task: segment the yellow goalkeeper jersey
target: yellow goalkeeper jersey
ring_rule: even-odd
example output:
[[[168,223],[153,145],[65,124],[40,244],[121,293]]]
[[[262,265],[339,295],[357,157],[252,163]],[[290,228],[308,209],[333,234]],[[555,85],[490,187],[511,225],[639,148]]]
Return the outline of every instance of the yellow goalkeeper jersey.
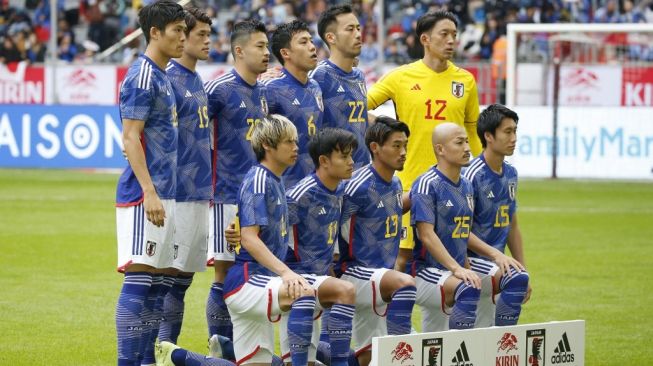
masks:
[[[407,158],[403,171],[397,173],[405,190],[410,190],[413,181],[436,163],[431,140],[432,131],[436,125],[446,122],[452,122],[465,127],[468,135],[472,154],[477,157],[482,150],[480,141],[476,131],[476,124],[479,114],[479,106],[477,89],[473,74],[448,61],[448,68],[439,74],[424,64],[422,60],[418,61],[398,67],[387,74],[369,89],[367,96],[368,109],[373,110],[390,99],[393,100],[398,120],[406,123],[410,129]]]

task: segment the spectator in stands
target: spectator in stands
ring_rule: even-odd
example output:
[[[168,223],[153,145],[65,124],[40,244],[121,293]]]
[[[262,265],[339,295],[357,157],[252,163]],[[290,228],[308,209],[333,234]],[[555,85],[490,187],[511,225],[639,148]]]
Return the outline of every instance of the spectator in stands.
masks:
[[[620,16],[618,8],[617,0],[607,0],[603,6],[597,9],[594,18],[594,23],[618,23],[620,20]]]
[[[65,33],[60,39],[58,45],[57,58],[71,63],[74,59],[78,51],[76,45],[72,41],[72,37],[71,33]]]

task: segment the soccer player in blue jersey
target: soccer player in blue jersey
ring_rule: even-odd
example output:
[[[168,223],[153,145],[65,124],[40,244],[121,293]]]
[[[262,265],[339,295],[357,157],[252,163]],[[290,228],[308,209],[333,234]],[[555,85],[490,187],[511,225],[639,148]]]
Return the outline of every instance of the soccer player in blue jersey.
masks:
[[[412,271],[416,277],[417,289],[417,303],[422,309],[422,330],[426,332],[454,329],[468,329],[473,327],[476,317],[476,309],[480,294],[481,281],[478,275],[468,268],[467,251],[469,247],[487,253],[490,247],[471,234],[472,219],[474,210],[473,189],[470,182],[461,175],[461,169],[468,164],[471,152],[467,136],[464,128],[453,123],[444,123],[435,127],[432,136],[433,147],[438,163],[415,180],[410,192],[411,208],[411,223],[415,232],[416,241]],[[509,271],[511,265],[521,271],[521,265],[513,259],[499,253],[493,253],[493,258],[503,271]]]
[[[279,115],[271,115],[257,124],[252,134],[252,144],[258,163],[251,168],[243,180],[238,196],[238,214],[240,226],[241,245],[236,247],[236,261],[229,270],[225,282],[224,295],[233,323],[234,344],[237,364],[270,364],[274,350],[274,329],[272,323],[278,321],[281,312],[290,311],[288,325],[290,348],[297,351],[291,356],[293,365],[306,365],[313,326],[313,314],[315,307],[314,291],[302,276],[294,272],[284,263],[289,245],[288,211],[284,185],[281,177],[284,170],[296,162],[298,154],[296,127],[286,118]]]
[[[207,111],[207,97],[200,77],[195,70],[197,62],[208,58],[211,19],[198,8],[191,7],[186,9],[186,43],[181,58],[170,61],[166,70],[173,87],[177,107],[178,127],[177,163],[177,184],[175,214],[175,255],[173,266],[179,273],[164,275],[161,293],[164,298],[160,310],[157,303],[155,309],[162,311],[162,319],[158,334],[159,340],[170,341],[176,343],[181,329],[184,312],[184,296],[192,281],[194,272],[203,272],[206,267],[206,251],[208,231],[209,201],[212,197],[210,132]],[[153,353],[146,352],[146,358],[143,363],[154,363]]]
[[[402,214],[404,210],[401,182],[393,173],[404,168],[409,130],[405,123],[381,116],[366,132],[366,144],[372,156],[372,163],[356,171],[345,187],[339,239],[340,257],[336,272],[341,275],[341,279],[352,283],[356,289],[356,302],[352,336],[360,365],[366,366],[370,363],[372,337],[411,333],[411,315],[416,296],[415,281],[410,275],[393,270],[399,247]]]
[[[353,154],[354,163],[356,169],[368,164],[370,160],[369,152],[365,146],[365,132],[368,126],[367,107],[367,95],[364,75],[362,71],[354,66],[356,59],[360,54],[362,45],[361,36],[361,26],[350,4],[341,4],[329,7],[326,12],[322,13],[318,21],[318,33],[329,49],[330,54],[328,59],[320,62],[314,70],[309,73],[309,77],[317,81],[322,91],[324,106],[323,126],[341,128],[351,131],[356,137],[358,141],[358,147]]]
[[[525,262],[522,238],[517,219],[516,195],[518,180],[516,169],[505,162],[505,157],[512,155],[516,146],[518,115],[503,105],[495,104],[487,107],[481,114],[478,121],[477,130],[484,150],[481,155],[473,160],[463,174],[473,184],[475,205],[472,231],[477,237],[503,253],[507,244],[513,257],[524,266]],[[494,263],[474,252],[469,251],[471,268],[478,273],[482,280],[482,290],[479,305],[476,326],[481,327],[496,325],[513,325],[517,323],[521,310],[521,305],[528,300],[531,291],[528,273],[511,271],[509,275],[502,274]],[[498,293],[495,307],[495,297]]]
[[[341,129],[326,128],[319,131],[310,141],[308,147],[309,153],[316,167],[316,171],[299,182],[287,192],[291,230],[291,245],[286,260],[289,267],[297,273],[302,274],[317,292],[318,304],[316,311],[331,309],[326,328],[331,342],[331,365],[343,366],[348,364],[354,308],[355,290],[351,283],[330,276],[334,249],[337,243],[338,226],[341,215],[342,196],[344,192],[344,184],[341,180],[351,178],[354,168],[352,153],[357,147],[356,137],[348,131]],[[288,347],[288,335],[286,331],[287,316],[283,316],[280,331],[282,353],[286,358],[293,350]],[[315,326],[308,361],[315,362],[319,328]]]
[[[230,72],[214,80],[207,82],[205,86],[209,101],[209,117],[213,124],[214,144],[213,176],[215,183],[214,202],[210,217],[208,256],[209,264],[214,265],[215,275],[207,300],[206,313],[209,335],[215,344],[214,334],[232,339],[232,327],[230,317],[223,299],[223,285],[227,270],[234,262],[234,252],[224,236],[224,231],[234,222],[237,212],[237,193],[245,175],[256,162],[256,158],[251,146],[253,128],[268,114],[268,102],[262,84],[257,81],[257,77],[266,70],[269,59],[268,40],[264,24],[254,19],[236,23],[231,35],[231,48],[235,64]]]
[[[123,145],[129,164],[121,176],[117,185],[116,206],[118,253],[118,270],[126,273],[116,309],[118,365],[139,366],[152,332],[154,305],[158,297],[159,288],[152,286],[152,275],[172,266],[174,254],[174,204],[176,196],[177,142],[177,120],[175,99],[171,84],[164,70],[169,60],[182,55],[185,39],[185,17],[183,8],[172,1],[159,1],[144,7],[139,11],[139,22],[147,43],[146,52],[130,66],[120,92],[120,111],[123,128]]]
[[[321,90],[316,81],[309,78],[307,74],[317,66],[317,52],[307,25],[303,21],[296,20],[278,26],[272,35],[271,42],[272,53],[283,66],[282,73],[280,77],[266,81],[270,113],[282,114],[292,121],[298,131],[299,154],[297,163],[284,172],[284,182],[287,187],[292,187],[300,180],[313,172],[315,168],[307,148],[309,139],[322,127],[322,123],[324,107]]]

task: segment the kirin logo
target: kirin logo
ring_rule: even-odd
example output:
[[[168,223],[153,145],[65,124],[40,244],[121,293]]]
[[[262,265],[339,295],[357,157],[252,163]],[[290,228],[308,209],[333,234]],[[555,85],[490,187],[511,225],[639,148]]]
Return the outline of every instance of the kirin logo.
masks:
[[[408,360],[413,360],[413,349],[411,345],[405,342],[399,342],[395,348],[391,353],[393,356],[392,361],[398,361],[402,364]]]

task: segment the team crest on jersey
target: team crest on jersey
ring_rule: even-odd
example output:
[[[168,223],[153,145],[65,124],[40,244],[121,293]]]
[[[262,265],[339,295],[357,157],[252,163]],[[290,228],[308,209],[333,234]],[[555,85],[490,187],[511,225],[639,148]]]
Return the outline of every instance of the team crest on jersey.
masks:
[[[473,211],[474,211],[474,199],[473,195],[469,194],[467,194],[466,197],[467,203],[469,208]]]
[[[512,182],[513,183],[509,183],[508,187],[509,195],[510,199],[514,201],[515,199],[516,187],[516,183]]]
[[[152,256],[154,256],[156,252],[156,246],[157,246],[156,242],[150,241],[148,239],[146,246],[146,254],[151,257]]]
[[[324,109],[322,95],[320,94],[315,96],[316,100],[318,106],[320,110],[320,111],[324,111]]]
[[[262,97],[261,95],[260,100],[261,109],[264,115],[267,115],[268,113],[268,106],[266,98],[263,95]]]
[[[453,81],[452,82],[452,95],[458,98],[462,98],[464,94],[464,85],[465,84]]]
[[[357,84],[360,90],[363,95],[366,95],[366,87],[364,82],[358,82]]]

